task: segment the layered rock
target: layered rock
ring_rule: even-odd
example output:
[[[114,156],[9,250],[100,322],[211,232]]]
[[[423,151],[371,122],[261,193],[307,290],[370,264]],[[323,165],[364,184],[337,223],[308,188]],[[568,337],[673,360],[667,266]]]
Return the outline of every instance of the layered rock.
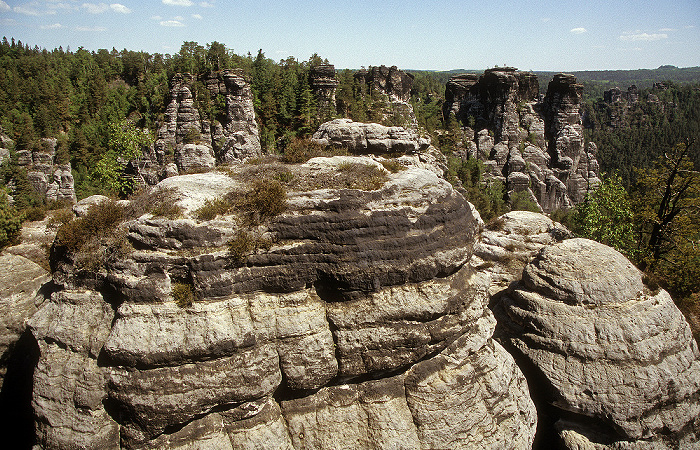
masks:
[[[143,177],[146,184],[153,184],[171,174],[172,170],[166,170],[166,164],[175,162],[180,173],[213,168],[217,162],[239,161],[262,155],[258,129],[255,117],[252,92],[248,83],[239,69],[206,74],[202,80],[210,95],[210,100],[224,105],[221,115],[216,117],[203,117],[195,105],[194,88],[195,79],[190,73],[176,74],[171,81],[170,99],[154,145],[155,154],[138,172]]]
[[[549,85],[547,95],[540,101],[538,80],[534,74],[506,67],[486,70],[480,78],[471,73],[452,77],[446,87],[446,101],[442,109],[446,117],[452,115],[465,126],[465,134],[471,141],[464,144],[470,150],[463,152],[465,158],[474,157],[495,163],[487,175],[502,180],[509,192],[527,191],[532,198],[536,199],[543,211],[548,212],[558,209],[568,209],[582,200],[587,192],[599,185],[595,145],[585,145],[579,106],[582,87],[572,75],[558,74]]]
[[[76,199],[73,176],[70,163],[60,164],[56,159],[56,149],[57,141],[54,139],[42,138],[38,145],[30,150],[21,150],[17,151],[18,161],[18,166],[26,171],[28,180],[34,191],[49,201],[62,201],[74,203]]]
[[[42,352],[35,378],[34,405],[38,419],[38,446],[48,448],[72,441],[84,446],[154,448],[187,446],[227,448],[371,448],[470,448],[476,445],[503,448],[524,448],[532,444],[537,417],[524,378],[511,357],[491,338],[496,323],[486,305],[489,277],[469,267],[477,224],[469,204],[449,184],[429,171],[414,167],[392,174],[385,171],[386,181],[375,190],[294,188],[316,180],[334,179],[348,164],[363,164],[385,170],[372,158],[316,158],[301,166],[288,167],[301,185],[290,185],[286,212],[253,229],[241,228],[242,218],[236,212],[208,221],[195,221],[195,210],[228,186],[241,190],[243,181],[212,173],[166,179],[178,187],[183,219],[171,220],[146,215],[123,225],[137,250],[90,273],[72,270],[70,256],[59,263],[53,279],[64,288],[31,319],[30,326]],[[258,249],[237,260],[221,246],[242,231],[270,241],[269,249]],[[176,306],[174,299],[185,285],[196,297],[190,306]],[[49,380],[59,379],[61,389],[49,390]]]
[[[369,89],[386,96],[383,107],[381,107],[382,118],[381,122],[389,124],[413,128],[417,128],[417,120],[412,106],[410,102],[410,95],[413,84],[413,76],[399,69],[395,66],[390,67],[382,66],[371,66],[368,70],[363,69],[355,73],[355,80],[362,84],[368,85]],[[375,99],[373,109],[378,104]]]
[[[673,448],[681,443],[683,448],[694,448],[700,437],[700,354],[687,322],[664,290],[651,291],[643,282],[641,272],[615,250],[586,239],[571,239],[543,248],[523,272],[522,281],[514,285],[498,304],[497,313],[506,340],[533,368],[532,379],[540,380],[543,395],[561,419],[557,426],[563,440],[574,449],[586,442],[589,447],[632,448]]]
[[[430,144],[428,140],[419,136],[414,130],[401,127],[389,127],[374,123],[368,123],[354,122],[350,119],[335,119],[321,125],[312,139],[322,145],[345,149],[354,154],[377,154],[398,153],[415,154],[428,148]]]
[[[336,90],[339,83],[336,77],[335,67],[331,64],[319,64],[311,67],[309,71],[309,83],[311,88],[314,93],[316,100],[316,115],[319,120],[325,121],[336,115]]]

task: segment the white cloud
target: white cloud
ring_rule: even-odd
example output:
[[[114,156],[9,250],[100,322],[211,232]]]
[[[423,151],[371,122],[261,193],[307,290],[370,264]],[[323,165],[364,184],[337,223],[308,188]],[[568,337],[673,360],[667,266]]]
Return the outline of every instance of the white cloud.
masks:
[[[541,22],[545,23],[550,21],[551,19],[548,17],[544,17],[540,19],[541,21]]]
[[[76,31],[87,32],[103,32],[107,30],[105,27],[97,27],[99,26],[91,27],[81,26],[77,26],[73,29]]]
[[[205,1],[203,3],[202,1],[199,5],[204,8],[212,8],[214,7],[214,3],[213,2],[209,2]]]
[[[152,21],[153,20],[160,21],[162,20],[162,17],[158,15],[153,15],[155,16],[151,16]]]
[[[166,5],[177,6],[183,6],[188,7],[193,5],[193,2],[190,0],[162,0],[162,3]]]
[[[40,28],[45,30],[54,29],[60,29],[64,27],[59,23],[53,23],[55,24],[45,25],[41,25]]]
[[[60,9],[65,10],[77,10],[79,9],[77,5],[76,4],[61,2],[52,2],[54,1],[47,3],[47,7],[51,10],[56,10]]]
[[[121,4],[115,3],[111,4],[110,3],[110,8],[117,13],[128,14],[132,12],[132,10],[125,6]]]
[[[668,35],[665,33],[652,34],[644,33],[639,34],[625,34],[620,36],[619,39],[623,41],[633,42],[634,41],[654,41],[658,40],[667,39]]]
[[[173,17],[174,22],[175,21],[179,21],[180,22],[184,21],[184,17],[182,16],[177,16]]]
[[[182,27],[186,26],[181,22],[176,20],[168,20],[166,21],[162,21],[161,20],[160,25],[166,27]]]
[[[194,14],[193,13],[192,18],[199,20],[202,20],[203,18],[204,17],[199,14]]]
[[[582,27],[578,27],[570,30],[570,33],[577,34],[582,34],[587,32],[588,31],[584,28]]]
[[[88,13],[93,14],[100,14],[105,12],[109,9],[109,5],[105,3],[94,4],[92,3],[83,3],[81,6],[82,8],[87,10]]]
[[[17,13],[32,16],[40,16],[41,14],[37,11],[33,9],[22,6],[18,6],[13,8],[13,11]]]
[[[12,8],[5,2],[1,0],[0,1],[0,11],[11,11]]]
[[[676,29],[668,28],[664,28],[657,30],[660,32],[673,32],[677,31]]]

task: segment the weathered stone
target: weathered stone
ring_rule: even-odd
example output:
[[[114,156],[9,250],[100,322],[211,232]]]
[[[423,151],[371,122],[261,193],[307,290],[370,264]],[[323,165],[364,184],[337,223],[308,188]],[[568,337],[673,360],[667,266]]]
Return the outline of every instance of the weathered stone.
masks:
[[[0,257],[0,388],[1,390],[7,369],[7,365],[10,355],[25,329],[25,321],[34,314],[44,300],[44,296],[40,291],[45,284],[50,281],[50,275],[47,270],[37,264],[22,256],[2,253]]]
[[[577,413],[605,427],[619,439],[627,440],[652,439],[673,435],[684,436],[700,415],[700,353],[686,321],[665,291],[651,292],[643,285],[641,273],[619,253],[601,244],[583,239],[571,239],[545,248],[524,270],[522,282],[514,286],[502,300],[502,322],[507,339],[536,369],[547,381],[546,397],[556,408]]]
[[[104,369],[98,365],[97,358],[108,334],[113,315],[110,305],[105,302],[100,294],[87,291],[62,291],[54,294],[28,322],[28,326],[38,343],[41,354],[34,376],[33,399],[32,405],[37,419],[36,430],[38,444],[44,448],[68,448],[75,446],[86,448],[119,448],[119,426],[105,410],[103,401],[106,397],[106,375]]]
[[[178,147],[175,151],[175,160],[179,170],[183,172],[207,170],[214,168],[216,163],[213,150],[209,145],[203,144],[186,144]]]
[[[415,131],[401,127],[387,127],[379,124],[354,122],[349,119],[335,119],[320,126],[317,132],[313,135],[313,139],[320,144],[346,149],[354,154],[372,154],[401,153],[412,154],[426,149],[429,145],[428,141],[420,137]]]

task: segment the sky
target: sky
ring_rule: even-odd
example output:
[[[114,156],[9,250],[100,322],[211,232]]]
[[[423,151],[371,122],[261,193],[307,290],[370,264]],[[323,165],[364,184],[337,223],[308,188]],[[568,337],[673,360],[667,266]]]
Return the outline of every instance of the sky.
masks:
[[[184,41],[195,41],[202,45],[217,41],[238,54],[257,53],[260,48],[267,57],[277,61],[291,56],[304,61],[316,53],[340,69],[385,65],[410,70],[484,69],[497,66],[512,66],[523,70],[554,71],[602,70],[654,68],[664,65],[683,67],[700,66],[700,0],[655,0],[651,1],[585,0],[477,0],[401,0],[348,0],[342,1],[322,0],[206,0],[121,0],[117,3],[75,0],[0,0],[0,35],[51,50],[60,46],[74,51],[81,47],[94,51],[101,48],[175,54]]]

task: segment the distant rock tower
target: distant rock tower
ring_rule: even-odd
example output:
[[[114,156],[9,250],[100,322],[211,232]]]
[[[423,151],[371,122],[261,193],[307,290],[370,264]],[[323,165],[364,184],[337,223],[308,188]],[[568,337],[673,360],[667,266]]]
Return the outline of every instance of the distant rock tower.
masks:
[[[309,81],[317,103],[317,118],[322,122],[332,119],[336,113],[336,90],[339,83],[336,77],[334,65],[330,64],[324,64],[315,66],[310,69],[309,77]]]

